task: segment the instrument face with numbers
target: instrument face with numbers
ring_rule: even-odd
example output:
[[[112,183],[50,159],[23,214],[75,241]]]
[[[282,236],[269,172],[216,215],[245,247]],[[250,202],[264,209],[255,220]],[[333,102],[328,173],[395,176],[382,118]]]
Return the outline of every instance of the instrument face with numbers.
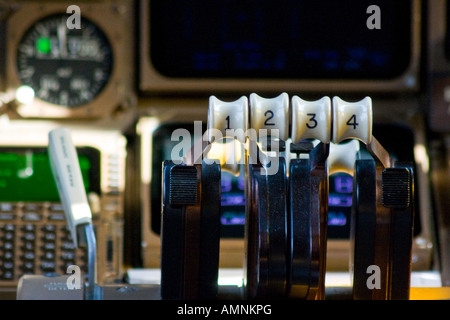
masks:
[[[67,24],[67,14],[56,14],[42,19],[37,22],[27,31],[18,45],[17,54],[17,66],[19,78],[22,83],[31,87],[34,91],[37,98],[52,104],[72,108],[89,103],[100,93],[109,80],[113,65],[113,53],[110,43],[102,31],[91,21],[83,17],[81,19],[81,25],[79,29],[68,29]],[[48,70],[55,70],[54,74]]]

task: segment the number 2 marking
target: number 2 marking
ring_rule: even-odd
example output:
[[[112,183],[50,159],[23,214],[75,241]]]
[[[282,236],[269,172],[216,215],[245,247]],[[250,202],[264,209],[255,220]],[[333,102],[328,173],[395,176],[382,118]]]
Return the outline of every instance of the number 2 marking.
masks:
[[[268,114],[270,115],[266,120],[264,124],[266,126],[274,126],[277,124],[273,123],[269,123],[269,119],[270,121],[274,116],[274,115],[273,111],[269,110],[265,112],[264,116],[268,117],[267,116]]]

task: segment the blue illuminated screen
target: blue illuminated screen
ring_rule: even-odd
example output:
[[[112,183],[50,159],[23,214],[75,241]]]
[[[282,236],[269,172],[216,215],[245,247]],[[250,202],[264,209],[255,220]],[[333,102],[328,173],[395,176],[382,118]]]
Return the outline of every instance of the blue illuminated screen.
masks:
[[[397,77],[404,73],[410,64],[411,48],[411,24],[412,0],[282,0],[278,1],[268,0],[151,0],[150,5],[150,59],[154,67],[162,74],[169,77],[206,78],[258,78],[365,79],[389,79]],[[379,10],[375,12],[367,9],[375,5]]]

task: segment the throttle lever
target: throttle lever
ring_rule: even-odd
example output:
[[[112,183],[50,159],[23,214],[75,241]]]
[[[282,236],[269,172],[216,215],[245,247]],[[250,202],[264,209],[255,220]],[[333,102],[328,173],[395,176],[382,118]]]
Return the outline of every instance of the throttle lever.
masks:
[[[88,257],[88,285],[85,291],[85,300],[91,300],[95,298],[94,293],[96,278],[96,239],[92,219],[92,215],[85,191],[84,185],[78,160],[77,152],[73,143],[70,130],[64,127],[49,131],[49,138],[48,151],[51,169],[53,174],[64,210],[66,218],[75,247],[78,247],[78,243],[85,243],[87,247]]]

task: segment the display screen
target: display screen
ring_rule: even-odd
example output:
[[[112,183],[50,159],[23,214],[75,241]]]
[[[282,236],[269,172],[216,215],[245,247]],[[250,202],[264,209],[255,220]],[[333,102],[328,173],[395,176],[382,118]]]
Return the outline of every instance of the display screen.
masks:
[[[348,239],[350,235],[350,225],[352,205],[353,179],[350,175],[344,173],[340,173],[329,176],[328,214],[328,228],[327,232],[329,238],[338,239]]]
[[[17,202],[21,201],[30,202],[41,202],[46,201],[55,202],[59,202],[60,198],[50,166],[48,154],[46,148],[0,148],[0,202]],[[99,163],[99,151],[91,148],[77,148],[80,167],[85,188],[87,193],[93,191],[100,194]]]
[[[280,78],[303,79],[391,79],[402,75],[408,68],[411,56],[412,0],[282,0],[278,1],[264,0],[196,0],[192,1],[176,0],[151,0],[150,5],[150,60],[158,72],[168,77],[203,78]]]

